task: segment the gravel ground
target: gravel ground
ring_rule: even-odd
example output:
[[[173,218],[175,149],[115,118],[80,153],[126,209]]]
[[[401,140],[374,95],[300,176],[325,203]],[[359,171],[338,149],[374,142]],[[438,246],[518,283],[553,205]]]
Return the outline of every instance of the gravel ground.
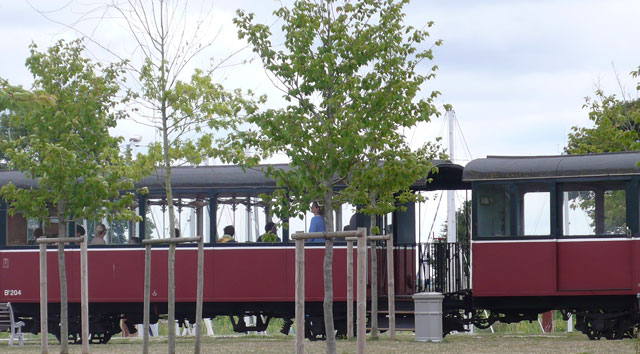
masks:
[[[415,342],[413,336],[408,334],[401,334],[397,341],[392,342],[384,335],[377,341],[367,340],[367,353],[517,353],[603,353],[607,354],[620,353],[640,353],[640,344],[639,340],[599,341],[592,341],[582,334],[576,333],[554,333],[552,334],[498,334],[463,334],[449,335],[441,343],[431,343]],[[294,336],[227,336],[205,337],[203,340],[202,353],[293,353],[295,349]],[[142,349],[142,340],[127,338],[128,339],[114,338],[108,345],[92,345],[89,350],[93,353],[118,354],[123,353],[140,353]],[[28,340],[24,347],[7,347],[6,343],[0,342],[0,352],[31,353],[40,353],[39,341]],[[151,342],[150,353],[167,353],[167,338],[154,338]],[[178,338],[177,345],[177,353],[192,353],[194,340],[190,338]],[[356,341],[338,340],[338,353],[356,353]],[[325,353],[325,342],[308,342],[304,345],[307,353]],[[70,345],[71,353],[81,353],[81,345]],[[59,346],[50,341],[49,352],[59,352]]]

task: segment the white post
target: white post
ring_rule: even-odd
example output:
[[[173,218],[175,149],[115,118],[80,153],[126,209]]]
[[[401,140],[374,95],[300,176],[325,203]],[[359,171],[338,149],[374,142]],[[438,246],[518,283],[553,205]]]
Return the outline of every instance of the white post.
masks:
[[[455,202],[455,190],[447,190],[447,205],[448,209],[447,214],[447,242],[452,243],[457,242],[457,235],[455,215],[456,215]],[[447,111],[449,123],[449,160],[454,163],[454,126],[455,114],[453,110]]]

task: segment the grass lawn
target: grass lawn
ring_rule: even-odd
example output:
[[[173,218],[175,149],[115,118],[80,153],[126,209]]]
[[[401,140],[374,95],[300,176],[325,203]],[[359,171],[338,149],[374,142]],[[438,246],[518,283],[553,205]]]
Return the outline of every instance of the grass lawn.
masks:
[[[640,344],[639,340],[599,341],[592,341],[580,333],[518,334],[459,334],[449,335],[441,343],[429,343],[415,342],[412,334],[400,333],[398,340],[393,342],[384,334],[376,341],[367,340],[367,353],[535,353],[640,353]],[[295,351],[295,337],[279,335],[248,335],[203,337],[203,353],[291,353]],[[122,353],[140,353],[142,349],[142,339],[114,337],[107,345],[91,345],[90,352],[95,353],[115,354]],[[27,341],[25,347],[8,347],[6,341],[0,341],[0,352],[25,353],[40,353],[39,340],[34,338]],[[194,337],[180,337],[177,341],[177,353],[193,353]],[[167,337],[152,338],[150,353],[167,353]],[[338,340],[338,353],[355,353],[356,341]],[[325,343],[305,341],[305,350],[309,353],[325,353]],[[59,345],[52,339],[49,346],[50,353],[59,352]],[[81,345],[70,345],[70,352],[81,353]]]

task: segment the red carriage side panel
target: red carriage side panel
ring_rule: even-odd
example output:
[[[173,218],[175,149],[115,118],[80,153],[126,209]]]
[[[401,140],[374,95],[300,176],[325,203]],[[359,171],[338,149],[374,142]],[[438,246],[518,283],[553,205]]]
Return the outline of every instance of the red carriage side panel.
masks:
[[[482,242],[473,242],[472,247],[473,286],[474,296],[535,296],[550,295],[556,292],[556,247],[554,241],[529,242],[484,241]]]
[[[204,288],[204,302],[293,302],[295,298],[295,247],[219,247],[205,249]],[[89,302],[142,302],[144,282],[144,249],[95,248],[88,251],[89,283]],[[7,250],[0,253],[3,265],[0,269],[0,301],[39,303],[39,249],[29,250]],[[178,248],[176,252],[176,302],[196,302],[197,252],[196,248]],[[306,301],[322,301],[324,297],[323,264],[324,246],[306,248]],[[152,255],[151,288],[152,302],[164,302],[168,299],[167,284],[167,248],[153,248]],[[80,302],[80,292],[79,249],[65,250],[69,302]],[[335,247],[334,252],[334,301],[346,301],[346,247]],[[48,298],[50,302],[59,302],[60,297],[57,254],[57,250],[51,249],[47,252],[48,282]],[[354,296],[357,296],[356,286],[357,270],[354,266]],[[357,265],[357,256],[354,249],[354,261]]]
[[[211,250],[206,260],[206,267],[210,274],[206,277],[207,287],[213,295],[213,299],[207,295],[205,301],[239,302],[254,301],[287,301],[286,266],[286,249],[280,248],[224,248]],[[187,297],[187,291],[182,294]],[[190,293],[195,295],[195,290]],[[188,301],[195,301],[194,298]]]
[[[574,241],[570,240],[558,242],[558,290],[563,291],[596,290],[628,290],[632,289],[631,272],[631,261],[632,241],[628,239],[595,239]]]

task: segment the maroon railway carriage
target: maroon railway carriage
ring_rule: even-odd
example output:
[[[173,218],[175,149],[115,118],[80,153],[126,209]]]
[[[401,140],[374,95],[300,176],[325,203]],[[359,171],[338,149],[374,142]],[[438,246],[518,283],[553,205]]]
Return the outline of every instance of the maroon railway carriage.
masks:
[[[270,218],[269,209],[258,197],[260,193],[271,193],[275,188],[275,181],[266,178],[259,168],[244,170],[235,166],[176,167],[172,171],[172,182],[177,210],[177,220],[182,236],[205,235],[204,304],[203,317],[229,316],[236,332],[263,331],[271,318],[285,318],[283,332],[287,333],[294,314],[294,259],[295,247],[289,238],[289,229],[278,230],[279,243],[255,243]],[[115,222],[108,225],[107,245],[90,245],[88,249],[90,326],[93,341],[106,343],[112,335],[120,332],[120,321],[125,318],[130,331],[135,331],[133,324],[142,323],[144,274],[144,249],[140,243],[141,238],[161,238],[168,234],[162,171],[146,179],[138,185],[149,187],[149,194],[139,196],[136,208],[143,222]],[[26,332],[39,333],[39,258],[33,235],[36,228],[43,228],[45,235],[55,236],[58,219],[30,220],[19,214],[9,216],[4,201],[0,208],[0,302],[11,302],[16,315],[26,323]],[[417,289],[416,277],[415,210],[411,204],[406,211],[381,217],[381,226],[393,231],[395,247],[395,292],[400,301],[409,299]],[[323,296],[322,266],[324,243],[309,243],[306,252],[306,284],[307,338],[323,336],[322,304]],[[176,255],[176,319],[195,321],[196,268],[196,245],[178,245]],[[151,306],[152,324],[167,311],[167,247],[154,247],[152,253]],[[68,245],[66,255],[71,339],[80,338],[80,288],[79,247]],[[336,328],[341,334],[346,332],[346,244],[336,242],[334,257],[334,305]],[[56,248],[51,247],[48,252],[49,331],[59,337],[59,287]],[[416,190],[448,188],[448,181],[461,181],[462,167],[438,161],[441,173],[432,175],[433,183],[422,180],[413,185]],[[0,172],[0,186],[12,182],[21,188],[37,185],[18,172]],[[216,241],[228,223],[236,226],[236,243],[220,243]],[[381,251],[379,258],[381,300],[386,297],[385,252]],[[95,227],[102,220],[76,220],[85,226],[89,238],[93,239]],[[275,220],[288,222],[292,231],[308,230],[305,221],[293,220]],[[348,223],[349,216],[336,214],[338,230]],[[368,217],[356,213],[355,226],[366,226]],[[244,323],[245,315],[257,316],[254,324]],[[68,230],[76,230],[71,223]]]
[[[622,153],[528,157],[490,157],[472,161],[464,169],[463,180],[472,183],[473,217],[472,270],[473,309],[490,309],[490,318],[474,317],[476,325],[485,326],[495,321],[512,322],[523,320],[537,320],[538,314],[553,309],[576,316],[576,327],[591,338],[620,338],[632,336],[639,320],[638,303],[640,296],[640,193],[640,152]]]

